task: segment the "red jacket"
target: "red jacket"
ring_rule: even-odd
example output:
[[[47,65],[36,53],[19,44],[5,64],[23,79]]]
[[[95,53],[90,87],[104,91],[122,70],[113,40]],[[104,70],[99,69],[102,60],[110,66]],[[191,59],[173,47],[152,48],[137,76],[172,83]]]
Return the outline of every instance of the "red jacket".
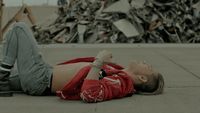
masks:
[[[113,99],[115,98],[119,98],[131,95],[135,92],[132,79],[128,76],[128,74],[121,70],[124,68],[118,65],[109,63],[103,66],[102,68],[106,73],[107,76],[100,80],[85,80],[86,77],[91,68],[91,66],[87,66],[81,69],[70,82],[66,84],[64,88],[59,91],[57,91],[57,97],[58,95],[61,99],[70,100],[79,100],[81,99],[87,102],[96,102]],[[80,58],[74,59],[60,64],[58,65],[63,65],[80,62],[93,62],[95,58],[93,57],[89,57],[85,58]]]

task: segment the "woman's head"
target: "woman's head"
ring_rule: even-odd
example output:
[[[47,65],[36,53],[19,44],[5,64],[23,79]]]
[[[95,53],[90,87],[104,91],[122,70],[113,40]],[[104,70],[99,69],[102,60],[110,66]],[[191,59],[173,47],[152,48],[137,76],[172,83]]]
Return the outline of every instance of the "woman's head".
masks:
[[[161,94],[163,92],[164,86],[164,80],[161,74],[159,73],[155,74],[153,74],[148,77],[148,81],[141,84],[135,85],[135,88],[138,94],[142,94],[151,95]]]
[[[138,92],[136,93],[143,94],[147,94],[151,95],[156,94],[161,94],[163,92],[164,86],[164,80],[162,75],[154,70],[151,65],[147,64],[144,62],[137,62],[133,61],[135,62],[131,62],[128,67],[127,70],[131,76],[134,81],[136,91]]]

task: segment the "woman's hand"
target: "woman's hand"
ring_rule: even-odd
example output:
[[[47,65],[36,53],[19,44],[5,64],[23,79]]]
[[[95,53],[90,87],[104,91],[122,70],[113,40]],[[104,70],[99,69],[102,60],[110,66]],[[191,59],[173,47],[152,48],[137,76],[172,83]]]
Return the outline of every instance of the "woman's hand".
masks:
[[[96,59],[97,59],[103,62],[103,63],[107,63],[112,61],[112,53],[106,50],[102,50],[104,51],[101,51],[97,54]]]
[[[100,72],[103,65],[104,64],[110,62],[111,62],[112,58],[112,53],[108,51],[104,50],[102,51],[101,51],[97,54],[96,59],[91,65],[92,67],[88,74],[86,78],[87,79],[99,80],[99,72]]]

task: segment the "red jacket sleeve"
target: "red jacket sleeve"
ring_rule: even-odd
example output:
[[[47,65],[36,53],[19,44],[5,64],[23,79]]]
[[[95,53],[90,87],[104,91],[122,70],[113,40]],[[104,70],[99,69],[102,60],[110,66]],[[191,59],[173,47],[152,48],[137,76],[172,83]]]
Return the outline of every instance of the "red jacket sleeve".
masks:
[[[81,97],[83,101],[88,102],[98,102],[102,101],[107,100],[118,98],[121,98],[134,93],[134,91],[133,82],[129,76],[121,76],[116,75],[112,76],[104,77],[103,79],[99,80],[84,80],[84,82],[82,86],[81,91],[80,97]]]

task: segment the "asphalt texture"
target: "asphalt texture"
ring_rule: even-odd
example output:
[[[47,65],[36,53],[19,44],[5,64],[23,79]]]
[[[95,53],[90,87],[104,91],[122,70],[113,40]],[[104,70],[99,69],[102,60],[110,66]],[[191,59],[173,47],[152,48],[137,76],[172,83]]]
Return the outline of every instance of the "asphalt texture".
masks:
[[[151,65],[161,73],[163,74],[165,81],[165,89],[163,95],[144,96],[146,95],[134,95],[130,97],[97,103],[90,104],[79,101],[69,101],[61,100],[57,97],[53,96],[30,96],[23,94],[16,94],[12,97],[0,97],[0,113],[200,113],[200,45],[198,44],[191,45],[189,44],[185,45],[181,44],[163,44],[165,45],[157,44],[152,45],[150,44],[121,44],[109,45],[105,44],[93,45],[84,45],[69,44],[65,45],[40,45],[40,49],[43,56],[46,61],[52,65],[56,65],[56,64],[75,57],[95,56],[99,51],[104,49],[108,50],[112,52],[114,57],[114,61],[123,65],[127,65],[130,60],[144,60]],[[0,44],[0,50],[2,47]]]

